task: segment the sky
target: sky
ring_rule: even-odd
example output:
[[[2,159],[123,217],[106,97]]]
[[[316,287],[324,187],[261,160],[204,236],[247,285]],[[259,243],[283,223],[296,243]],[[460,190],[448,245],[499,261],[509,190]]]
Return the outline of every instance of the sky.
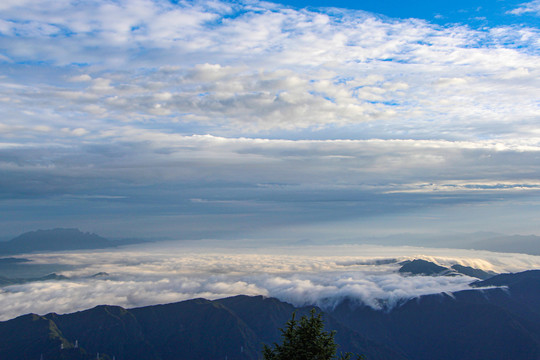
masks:
[[[317,8],[334,7],[367,11],[390,17],[403,19],[412,18],[422,19],[439,25],[456,24],[461,24],[473,27],[520,25],[524,24],[531,25],[538,21],[537,17],[539,9],[538,1],[526,2],[519,0],[478,0],[472,1],[466,0],[442,1],[409,0],[399,1],[391,0],[369,1],[363,0],[359,1],[341,0],[334,1],[322,0],[279,0],[278,3],[298,8]],[[520,16],[507,16],[511,14]]]
[[[0,4],[0,235],[4,240],[26,231],[70,226],[109,237],[135,237],[185,239],[283,239],[335,241],[405,233],[412,234],[490,231],[511,234],[540,234],[540,1],[362,1],[233,1],[97,0],[89,2],[62,0],[6,0]]]

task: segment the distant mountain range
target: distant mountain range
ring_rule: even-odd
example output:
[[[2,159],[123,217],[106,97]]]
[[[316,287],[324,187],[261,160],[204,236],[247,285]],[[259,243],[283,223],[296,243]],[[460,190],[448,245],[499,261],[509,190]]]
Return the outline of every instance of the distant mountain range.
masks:
[[[305,315],[311,307],[297,308],[273,298],[237,296],[219,300],[196,299],[172,304],[151,306],[127,310],[117,306],[99,306],[89,310],[64,315],[50,314],[42,316],[30,314],[0,323],[0,354],[7,359],[75,359],[80,360],[99,359],[175,360],[208,359],[249,360],[261,359],[262,343],[270,344],[280,340],[280,330],[294,311]],[[350,299],[323,313],[328,330],[337,330],[336,342],[341,345],[340,350],[366,354],[367,360],[536,360],[540,357],[540,270],[533,270],[520,273],[497,275],[473,285],[480,290],[470,290],[447,294],[428,295],[406,301],[389,311],[376,310]]]
[[[433,247],[444,247],[468,249],[486,250],[499,252],[522,253],[534,255],[540,255],[540,236],[532,235],[514,235],[510,236],[493,233],[474,233],[468,234],[439,236],[435,235],[419,235],[403,234],[380,238],[369,239],[368,243],[383,245],[402,245],[406,243],[410,245]],[[20,235],[8,241],[0,241],[0,255],[10,255],[44,251],[82,250],[110,248],[124,245],[141,243],[159,240],[137,239],[133,238],[109,240],[93,233],[83,232],[74,228],[58,228],[54,229],[32,231]]]
[[[540,236],[532,235],[513,235],[511,236],[500,236],[474,241],[469,246],[469,248],[476,249],[482,249],[499,252],[520,253],[535,255],[540,255]]]
[[[77,229],[72,229],[58,228],[56,229],[31,231],[18,236],[8,241],[0,242],[0,254],[5,255],[9,255],[45,251],[83,250],[109,248],[124,245],[145,242],[145,240],[133,239],[128,239],[111,241],[95,234],[81,231]]]
[[[34,282],[39,281],[52,281],[69,280],[70,278],[66,276],[53,273],[44,276],[34,277],[14,278],[12,277],[0,276],[0,287],[4,286]],[[100,272],[87,277],[85,278],[105,278],[109,277],[109,274],[105,272]]]
[[[398,234],[382,237],[368,238],[364,240],[365,243],[389,246],[400,246],[404,244],[412,246],[418,246],[425,247],[485,250],[497,252],[514,253],[520,253],[534,255],[540,255],[540,236],[534,235],[507,235],[489,232],[476,232],[474,233],[427,234],[412,234],[406,233]]]
[[[68,278],[62,275],[59,275],[55,273],[51,273],[51,274],[45,276],[34,278],[10,278],[2,276],[0,276],[0,286],[5,286],[9,285],[20,284],[30,282],[40,281],[63,280],[67,280]]]

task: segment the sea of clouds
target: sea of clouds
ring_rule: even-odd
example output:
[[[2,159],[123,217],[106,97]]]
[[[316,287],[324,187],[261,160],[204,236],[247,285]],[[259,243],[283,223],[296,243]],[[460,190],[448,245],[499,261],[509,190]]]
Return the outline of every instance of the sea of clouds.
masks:
[[[421,258],[446,266],[460,264],[497,272],[511,272],[540,268],[540,257],[520,254],[505,254],[482,251],[358,245],[249,248],[217,247],[215,243],[192,246],[171,242],[158,244],[134,246],[111,250],[68,252],[23,255],[35,264],[59,264],[72,266],[71,270],[61,272],[70,280],[37,282],[2,287],[0,293],[1,321],[31,312],[41,314],[50,312],[65,313],[87,309],[100,304],[119,305],[127,308],[200,298],[215,299],[242,294],[274,297],[298,306],[316,305],[331,309],[346,297],[377,309],[386,309],[397,306],[405,300],[428,294],[453,292],[470,289],[469,284],[476,279],[465,276],[404,276],[398,273],[399,261]],[[105,271],[106,275],[91,277]]]

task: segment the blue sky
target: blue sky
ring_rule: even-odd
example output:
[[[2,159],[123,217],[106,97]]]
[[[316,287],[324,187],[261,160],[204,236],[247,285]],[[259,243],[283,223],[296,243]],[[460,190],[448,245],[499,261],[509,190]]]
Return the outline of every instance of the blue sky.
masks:
[[[417,18],[442,25],[456,23],[464,24],[475,27],[513,25],[537,26],[538,2],[528,2],[529,7],[522,5],[528,3],[520,0],[481,0],[471,1],[467,0],[443,1],[410,0],[404,1],[387,0],[375,1],[350,1],[346,0],[338,1],[316,0],[280,0],[279,3],[296,8],[308,8],[312,9],[330,7],[361,10],[376,13],[390,17],[403,19],[410,18]]]
[[[375,235],[488,231],[539,235],[540,145],[540,65],[539,2],[500,1],[480,2],[333,2],[331,9],[328,2],[189,1],[173,3],[161,0],[72,2],[74,1],[4,1],[0,6],[0,219],[4,237],[39,228],[75,227],[113,237],[228,238],[360,239]]]

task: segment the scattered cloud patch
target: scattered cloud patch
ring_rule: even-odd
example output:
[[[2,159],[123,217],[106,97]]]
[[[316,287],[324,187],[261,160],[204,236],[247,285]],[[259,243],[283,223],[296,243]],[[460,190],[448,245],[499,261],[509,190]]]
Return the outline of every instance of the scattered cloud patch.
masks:
[[[521,15],[531,13],[537,16],[540,16],[540,1],[538,0],[534,0],[529,2],[521,4],[519,7],[508,12],[508,13],[516,15]]]

